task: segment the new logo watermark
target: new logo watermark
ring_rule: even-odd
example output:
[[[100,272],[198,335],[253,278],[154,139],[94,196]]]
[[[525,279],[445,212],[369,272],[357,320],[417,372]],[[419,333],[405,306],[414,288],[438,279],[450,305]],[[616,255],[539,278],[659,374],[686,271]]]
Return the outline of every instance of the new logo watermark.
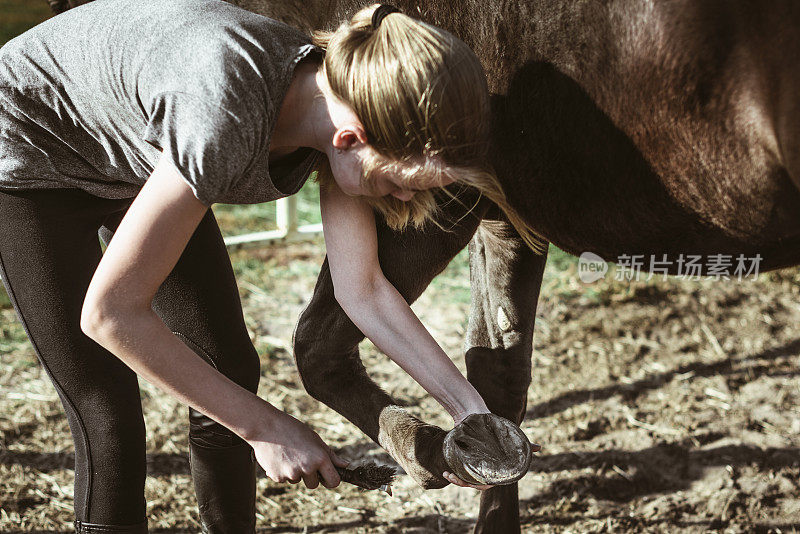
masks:
[[[578,267],[578,274],[580,279],[583,283],[590,284],[604,277],[608,270],[608,263],[603,260],[599,255],[587,251],[582,253],[579,258]]]

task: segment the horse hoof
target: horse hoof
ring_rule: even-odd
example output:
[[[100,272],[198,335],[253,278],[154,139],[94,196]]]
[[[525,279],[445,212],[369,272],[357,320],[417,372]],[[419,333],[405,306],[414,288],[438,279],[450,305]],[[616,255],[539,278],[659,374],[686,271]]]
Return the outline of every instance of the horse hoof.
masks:
[[[502,485],[515,483],[527,473],[532,457],[532,450],[530,442],[519,427],[507,419],[491,414],[474,414],[469,416],[446,435],[443,445],[444,457],[452,473],[467,483],[483,485]]]
[[[438,427],[427,424],[414,417],[401,407],[389,406],[382,410],[379,420],[380,429],[378,439],[380,444],[403,468],[413,480],[425,489],[440,489],[450,484],[441,474],[448,468],[442,453],[444,448],[443,442],[447,432]]]

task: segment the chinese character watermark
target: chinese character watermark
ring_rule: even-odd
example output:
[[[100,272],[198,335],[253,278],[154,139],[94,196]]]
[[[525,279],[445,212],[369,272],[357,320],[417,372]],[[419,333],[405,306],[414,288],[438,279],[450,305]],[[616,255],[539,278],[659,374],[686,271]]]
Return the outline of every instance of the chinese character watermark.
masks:
[[[617,257],[614,279],[618,281],[638,281],[643,279],[647,282],[659,274],[664,281],[670,272],[675,278],[696,281],[704,277],[708,280],[733,280],[741,281],[748,278],[757,279],[762,258],[760,254],[753,256],[722,254],[703,255],[680,254],[671,260],[666,254],[659,256],[632,255],[624,254]],[[578,274],[581,281],[590,284],[604,277],[608,271],[608,263],[595,253],[585,252],[579,257]]]

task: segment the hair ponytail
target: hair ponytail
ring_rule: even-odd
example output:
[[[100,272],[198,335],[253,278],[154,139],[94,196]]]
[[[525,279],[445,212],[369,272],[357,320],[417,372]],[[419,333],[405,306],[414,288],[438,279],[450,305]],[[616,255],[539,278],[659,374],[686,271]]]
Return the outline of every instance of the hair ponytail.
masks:
[[[376,173],[395,173],[402,183],[412,183],[419,174],[444,184],[445,178],[474,187],[500,207],[526,243],[536,250],[541,250],[541,239],[508,203],[494,173],[489,170],[488,157],[491,115],[487,82],[482,66],[472,50],[449,32],[415,19],[389,6],[375,4],[361,10],[333,32],[315,32],[314,43],[326,51],[323,63],[324,75],[332,94],[352,108],[364,127],[371,150],[362,163],[365,187]],[[433,191],[426,190],[416,193],[412,199],[404,202],[393,197],[363,198],[383,215],[390,227],[400,229],[410,224],[419,228],[432,218],[437,209]],[[319,176],[323,185],[330,177],[330,169],[326,162]]]

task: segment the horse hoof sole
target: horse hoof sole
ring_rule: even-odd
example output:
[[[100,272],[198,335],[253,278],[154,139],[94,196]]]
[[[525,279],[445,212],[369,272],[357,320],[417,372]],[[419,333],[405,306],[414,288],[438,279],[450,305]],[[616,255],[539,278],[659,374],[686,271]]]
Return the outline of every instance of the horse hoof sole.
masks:
[[[493,414],[473,414],[468,417],[446,435],[443,445],[443,451],[447,465],[456,476],[468,483],[486,485],[500,485],[511,484],[519,480],[527,473],[532,457],[532,448],[526,436],[518,426],[508,420]]]

